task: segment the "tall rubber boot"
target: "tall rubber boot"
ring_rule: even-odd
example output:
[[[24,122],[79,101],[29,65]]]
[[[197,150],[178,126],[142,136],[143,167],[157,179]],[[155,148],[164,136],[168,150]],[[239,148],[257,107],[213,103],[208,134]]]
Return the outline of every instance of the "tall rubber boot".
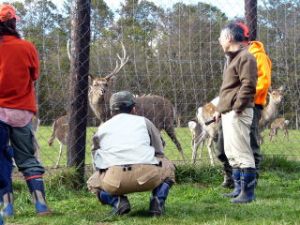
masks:
[[[130,204],[127,197],[126,196],[122,196],[112,195],[105,191],[102,190],[97,193],[97,196],[99,200],[102,204],[109,205],[113,207],[113,214],[118,215],[123,215],[130,212],[131,209]]]
[[[0,195],[1,201],[3,204],[3,215],[4,217],[8,217],[13,216],[14,212],[13,205],[13,197],[12,178],[12,174],[13,164],[12,159],[13,155],[13,151],[12,147],[8,146],[7,146],[4,151],[0,153],[1,154],[0,158],[1,164],[1,173],[4,179],[4,185],[5,186],[0,189]]]
[[[4,225],[4,222],[3,217],[0,213],[0,225]]]
[[[14,215],[13,198],[12,182],[9,182],[7,186],[4,188],[0,190],[3,203],[3,209],[2,214],[3,212],[3,217],[10,217]]]
[[[239,168],[233,168],[232,171],[232,176],[234,183],[234,189],[231,193],[225,194],[223,195],[226,197],[234,198],[238,196],[240,194],[241,190],[241,169]]]
[[[173,181],[169,180],[166,180],[162,183],[152,191],[152,195],[150,201],[150,207],[149,211],[152,216],[160,216],[164,213],[165,209],[165,202],[166,200],[170,189],[173,184]]]
[[[244,168],[246,169],[242,169],[241,180],[241,192],[236,198],[232,199],[232,203],[248,203],[253,201],[254,199],[255,201],[255,196],[254,192],[256,184],[256,169],[254,168]]]
[[[33,204],[35,205],[36,213],[39,215],[47,215],[51,213],[46,203],[45,196],[45,192],[43,179],[41,175],[37,175],[35,176],[25,177],[27,185],[32,196]]]

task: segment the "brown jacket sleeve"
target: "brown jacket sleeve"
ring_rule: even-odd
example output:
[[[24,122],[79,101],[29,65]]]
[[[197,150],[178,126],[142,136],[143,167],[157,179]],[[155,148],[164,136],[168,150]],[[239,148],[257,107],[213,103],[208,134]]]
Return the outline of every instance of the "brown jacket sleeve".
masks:
[[[150,145],[154,147],[155,151],[155,155],[164,155],[163,151],[164,149],[164,141],[161,136],[160,133],[160,132],[151,121],[146,118],[145,118],[147,129],[150,137],[150,141],[151,141]]]
[[[249,104],[249,103],[254,101],[255,91],[256,93],[257,72],[257,66],[255,58],[253,56],[249,56],[247,57],[245,56],[240,59],[241,60],[238,67],[239,71],[239,77],[241,84],[241,85],[236,97],[236,100],[233,106],[233,110],[238,111],[243,111]]]

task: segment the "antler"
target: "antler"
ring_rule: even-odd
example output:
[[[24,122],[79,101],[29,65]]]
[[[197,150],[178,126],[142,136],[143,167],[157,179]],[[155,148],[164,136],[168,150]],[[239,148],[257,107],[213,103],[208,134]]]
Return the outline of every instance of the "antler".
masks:
[[[118,60],[116,60],[116,65],[114,69],[111,73],[106,76],[105,75],[105,79],[109,79],[113,76],[117,74],[121,69],[128,61],[129,60],[129,56],[126,55],[126,50],[124,45],[122,41],[121,43],[123,52],[123,54],[122,58],[121,58],[118,53],[117,56],[120,61],[120,66]]]

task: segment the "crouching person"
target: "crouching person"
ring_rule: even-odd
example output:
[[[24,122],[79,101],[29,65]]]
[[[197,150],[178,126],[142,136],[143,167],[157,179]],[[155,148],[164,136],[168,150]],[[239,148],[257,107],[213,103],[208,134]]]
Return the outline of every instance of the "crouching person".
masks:
[[[135,115],[135,103],[133,95],[127,91],[122,91],[112,95],[110,102],[110,109],[113,117],[105,123],[101,124],[93,138],[93,150],[95,150],[94,162],[97,170],[89,179],[87,183],[89,189],[96,194],[101,203],[113,206],[113,212],[118,215],[127,214],[130,210],[130,204],[125,194],[136,192],[152,191],[152,195],[150,199],[150,214],[153,216],[161,216],[164,212],[165,202],[168,196],[169,190],[175,181],[175,167],[169,160],[164,157],[163,150],[163,141],[158,130],[151,121],[144,117]]]

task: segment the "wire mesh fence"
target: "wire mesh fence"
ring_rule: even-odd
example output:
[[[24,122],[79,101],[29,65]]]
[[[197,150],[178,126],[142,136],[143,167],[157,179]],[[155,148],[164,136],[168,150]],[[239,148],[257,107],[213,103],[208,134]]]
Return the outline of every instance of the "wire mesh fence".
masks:
[[[187,126],[187,122],[195,118],[197,108],[217,96],[222,80],[222,72],[224,64],[224,54],[218,43],[218,39],[221,29],[227,22],[235,17],[244,18],[245,12],[243,1],[238,0],[198,1],[185,1],[167,4],[148,1],[127,0],[119,4],[118,10],[110,8],[108,1],[99,0],[88,3],[91,11],[89,57],[82,61],[89,60],[90,81],[80,88],[82,92],[88,92],[95,78],[104,78],[115,70],[117,57],[124,55],[124,48],[129,60],[107,81],[106,98],[112,93],[121,90],[129,90],[138,95],[160,95],[172,102],[176,113],[176,133],[187,160],[191,159],[191,134]],[[72,14],[79,13],[81,9],[72,6],[72,1],[66,0],[63,5],[56,5],[49,0],[35,0],[13,3],[22,17],[19,28],[24,38],[33,42],[37,47],[40,55],[41,75],[36,85],[39,110],[38,116],[40,123],[36,136],[40,146],[40,158],[44,165],[50,167],[65,166],[67,161],[66,145],[69,128],[69,120],[65,118],[53,124],[56,119],[70,112],[70,97],[73,77],[70,71],[70,58],[67,51],[76,60],[77,54],[74,53],[74,45],[68,48],[68,39],[72,41],[71,28]],[[258,0],[257,39],[263,42],[272,62],[272,88],[285,87],[283,101],[277,107],[279,117],[284,117],[288,122],[289,137],[284,137],[282,130],[270,142],[268,127],[264,132],[263,154],[280,155],[297,159],[300,155],[298,136],[300,91],[299,86],[300,29],[299,20],[300,1]],[[102,106],[101,116],[95,114],[95,110],[83,104],[87,112],[86,157],[85,164],[91,164],[91,138],[101,121],[106,120],[109,115],[102,112],[108,109],[106,104]],[[163,131],[163,135],[167,142],[166,155],[173,160],[181,160],[181,156],[172,142]],[[62,152],[62,159],[57,163],[60,152],[59,142],[55,140],[50,147],[48,143],[54,127],[60,127]],[[208,164],[208,155],[205,148],[200,163]],[[97,100],[91,98],[90,93],[88,99],[92,102]],[[77,50],[86,50],[86,49],[76,46]]]

